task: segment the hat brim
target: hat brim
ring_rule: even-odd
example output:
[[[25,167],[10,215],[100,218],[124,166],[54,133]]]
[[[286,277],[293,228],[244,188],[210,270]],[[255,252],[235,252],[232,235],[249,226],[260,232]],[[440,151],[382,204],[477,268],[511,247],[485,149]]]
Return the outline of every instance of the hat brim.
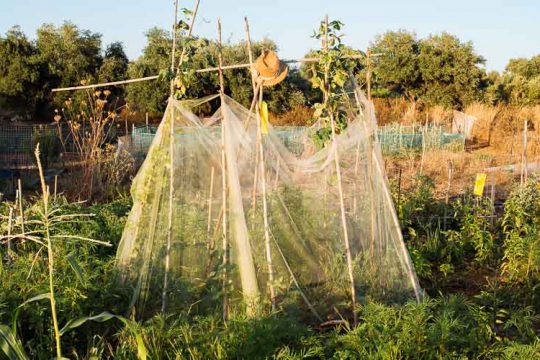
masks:
[[[262,85],[268,87],[273,86],[281,82],[285,79],[288,74],[288,67],[283,61],[280,65],[280,70],[279,75],[270,79],[266,79],[262,81]]]

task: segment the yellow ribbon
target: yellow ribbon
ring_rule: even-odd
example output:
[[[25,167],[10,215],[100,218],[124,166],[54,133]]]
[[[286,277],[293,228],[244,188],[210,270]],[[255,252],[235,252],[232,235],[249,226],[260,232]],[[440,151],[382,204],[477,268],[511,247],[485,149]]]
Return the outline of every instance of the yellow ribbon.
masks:
[[[261,133],[264,134],[268,134],[268,116],[269,118],[268,111],[268,104],[264,101],[263,100],[260,104],[260,108],[261,128]]]

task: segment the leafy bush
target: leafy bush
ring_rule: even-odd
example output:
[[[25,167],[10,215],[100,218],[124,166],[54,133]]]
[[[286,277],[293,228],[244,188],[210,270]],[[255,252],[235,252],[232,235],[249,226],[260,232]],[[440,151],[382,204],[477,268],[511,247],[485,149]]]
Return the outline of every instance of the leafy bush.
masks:
[[[129,304],[128,289],[119,288],[115,280],[114,263],[115,249],[83,243],[58,243],[55,247],[55,282],[59,323],[64,325],[76,319],[87,319],[61,337],[64,354],[70,358],[163,359],[187,358],[198,359],[281,359],[438,358],[535,358],[540,356],[538,262],[523,248],[524,244],[536,246],[539,219],[538,184],[534,179],[523,187],[516,187],[508,199],[500,227],[481,216],[489,212],[487,205],[467,196],[452,201],[447,205],[434,198],[430,179],[419,177],[415,191],[402,196],[400,210],[402,221],[408,228],[406,241],[422,284],[432,296],[420,302],[389,306],[367,299],[358,307],[359,326],[354,328],[344,321],[336,321],[334,327],[309,325],[301,315],[284,311],[254,319],[236,316],[224,324],[219,309],[206,315],[197,314],[196,306],[187,306],[177,313],[159,315],[139,323],[112,316],[87,317],[107,311],[116,314],[124,314]],[[3,260],[0,270],[0,323],[16,327],[14,333],[0,326],[0,337],[9,338],[15,348],[22,346],[30,359],[48,359],[54,348],[49,307],[46,301],[24,302],[47,291],[46,261],[33,261],[41,256],[35,244],[18,242],[14,252],[8,258],[4,247],[0,250]],[[60,196],[55,203],[59,215],[94,214],[85,221],[59,223],[59,232],[103,240],[118,244],[132,202],[126,195],[107,204],[85,205],[68,203]],[[26,231],[32,231],[39,209],[30,198],[25,207]],[[0,205],[1,218],[8,216],[10,203]],[[446,226],[435,217],[448,215]],[[0,232],[6,233],[7,228],[3,220]],[[14,232],[20,226],[16,218]]]
[[[533,285],[538,284],[540,277],[540,237],[538,236],[540,228],[540,184],[536,178],[527,183],[522,187],[515,187],[505,203],[505,213],[503,218],[504,254],[504,259],[502,267],[503,274],[507,276],[509,280],[525,284]]]

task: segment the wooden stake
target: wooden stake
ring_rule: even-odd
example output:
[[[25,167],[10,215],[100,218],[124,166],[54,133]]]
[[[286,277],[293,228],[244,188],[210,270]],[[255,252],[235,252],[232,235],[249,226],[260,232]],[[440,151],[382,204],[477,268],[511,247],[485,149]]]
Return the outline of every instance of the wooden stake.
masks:
[[[528,121],[524,120],[523,138],[522,153],[522,160],[520,181],[522,185],[527,182],[528,176],[527,152],[527,148],[528,136],[527,138],[528,130]]]
[[[492,217],[491,222],[493,225],[495,218],[495,207],[496,187],[496,175],[494,174],[492,175],[491,188],[491,203]]]
[[[447,211],[449,200],[450,193],[451,189],[451,185],[453,172],[453,164],[451,160],[448,160],[448,175],[446,192],[445,201],[445,211],[443,223],[444,225],[444,229],[446,229],[447,221]]]
[[[56,202],[57,198],[57,193],[58,179],[58,175],[55,175],[54,180],[54,202]]]
[[[401,204],[401,192],[402,174],[402,169],[403,168],[399,167],[398,174],[398,186],[397,207],[398,211],[399,211]]]
[[[8,223],[7,234],[8,238],[7,243],[8,257],[13,249],[12,248],[11,234],[12,228],[12,222],[14,209],[10,206],[9,209],[9,214]]]
[[[422,175],[423,173],[423,168],[424,160],[426,149],[426,141],[425,130],[423,127],[421,130],[422,147],[422,151],[420,164],[419,171],[419,175]]]
[[[19,177],[18,182],[18,202],[20,221],[22,235],[24,238],[25,234],[25,223],[23,207],[23,202],[22,197],[23,199],[22,186],[21,180]]]

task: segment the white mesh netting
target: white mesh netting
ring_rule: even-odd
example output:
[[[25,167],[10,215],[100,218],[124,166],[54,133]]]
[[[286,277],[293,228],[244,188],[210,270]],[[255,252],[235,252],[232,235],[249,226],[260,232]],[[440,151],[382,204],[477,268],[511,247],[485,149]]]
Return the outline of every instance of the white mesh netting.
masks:
[[[422,295],[403,239],[387,183],[379,145],[375,135],[376,124],[372,104],[363,100],[359,109],[349,111],[349,125],[330,144],[320,150],[312,142],[309,129],[294,130],[269,127],[260,131],[260,117],[226,96],[222,96],[220,110],[210,119],[199,118],[192,111],[195,107],[216,97],[187,102],[171,100],[148,154],[132,186],[133,208],[128,219],[117,254],[117,263],[123,284],[133,287],[133,306],[139,314],[151,314],[166,307],[168,311],[183,309],[202,312],[225,308],[235,311],[255,312],[272,307],[320,320],[341,316],[350,316],[352,282],[357,303],[369,298],[386,302],[401,302]],[[173,168],[171,173],[171,149],[173,149]]]

